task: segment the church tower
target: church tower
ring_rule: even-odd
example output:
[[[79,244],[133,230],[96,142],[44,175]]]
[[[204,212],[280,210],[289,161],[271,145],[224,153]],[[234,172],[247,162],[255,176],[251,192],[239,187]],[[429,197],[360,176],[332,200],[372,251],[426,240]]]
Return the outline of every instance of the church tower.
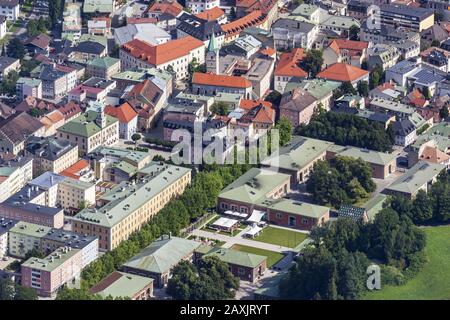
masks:
[[[216,39],[214,33],[213,33],[209,42],[209,44],[207,50],[205,59],[206,65],[206,72],[215,74],[219,74],[219,49],[220,49]]]

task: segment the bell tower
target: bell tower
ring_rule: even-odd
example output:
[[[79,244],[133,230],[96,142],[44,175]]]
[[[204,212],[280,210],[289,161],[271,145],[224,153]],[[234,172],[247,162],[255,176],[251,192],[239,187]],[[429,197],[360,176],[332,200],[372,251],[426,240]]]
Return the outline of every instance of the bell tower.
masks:
[[[215,74],[219,74],[219,50],[220,48],[215,37],[214,33],[213,33],[209,42],[209,44],[207,50],[205,59],[206,65],[206,72]]]

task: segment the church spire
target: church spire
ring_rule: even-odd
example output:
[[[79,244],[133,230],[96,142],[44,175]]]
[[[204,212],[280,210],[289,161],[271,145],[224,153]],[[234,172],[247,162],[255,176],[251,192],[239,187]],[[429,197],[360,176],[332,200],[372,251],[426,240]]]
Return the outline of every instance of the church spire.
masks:
[[[208,46],[208,52],[215,52],[219,50],[219,46],[216,39],[214,32],[213,32],[210,39]]]

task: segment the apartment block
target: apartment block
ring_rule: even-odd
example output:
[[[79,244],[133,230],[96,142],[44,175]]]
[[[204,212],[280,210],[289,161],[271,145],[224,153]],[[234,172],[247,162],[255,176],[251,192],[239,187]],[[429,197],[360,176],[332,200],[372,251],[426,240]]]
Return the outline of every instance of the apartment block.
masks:
[[[78,145],[62,140],[57,140],[51,137],[31,137],[27,140],[24,152],[26,156],[33,158],[33,165],[34,175],[37,176],[47,171],[55,173],[59,173],[74,164],[78,159]]]
[[[98,237],[100,250],[109,251],[116,247],[157,213],[174,197],[182,193],[191,181],[191,173],[190,169],[166,164],[153,163],[137,172],[137,182],[122,182],[99,198],[100,208],[86,208],[72,218],[72,226],[74,232]]]
[[[17,157],[16,159],[8,161],[0,161],[0,202],[4,201],[22,188],[33,178],[33,159],[22,157]]]
[[[8,250],[10,255],[16,257],[20,258],[24,258],[28,252],[34,249],[40,250],[41,246],[41,240],[52,228],[36,224],[20,221],[13,227],[9,231],[9,241]]]
[[[74,281],[79,278],[82,270],[82,251],[78,249],[73,249],[70,247],[62,247],[43,259],[36,258],[32,257],[22,264],[21,269],[21,280],[24,287],[35,289],[39,296],[50,297],[54,296],[59,288],[60,288],[67,283]]]

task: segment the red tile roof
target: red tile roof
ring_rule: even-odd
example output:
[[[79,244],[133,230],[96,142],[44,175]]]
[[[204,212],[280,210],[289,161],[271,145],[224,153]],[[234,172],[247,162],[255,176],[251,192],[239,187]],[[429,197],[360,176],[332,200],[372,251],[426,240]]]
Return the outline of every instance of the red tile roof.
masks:
[[[335,39],[330,43],[329,47],[334,50],[337,54],[340,54],[341,50],[345,50],[348,51],[349,55],[352,57],[357,56],[361,56],[363,52],[363,51],[367,49],[369,43],[364,41],[356,41],[344,39]]]
[[[194,84],[205,85],[225,87],[240,88],[248,88],[252,86],[251,82],[245,78],[237,76],[219,75],[207,73],[199,73],[197,72],[193,74],[193,78],[192,83]]]
[[[343,82],[352,82],[357,80],[369,74],[369,72],[367,71],[351,65],[342,63],[336,63],[317,74],[317,78],[321,78],[331,80]]]
[[[267,48],[263,48],[259,50],[260,53],[264,55],[266,55],[270,57],[275,57],[276,53],[276,50],[270,47],[265,47]]]
[[[127,123],[134,119],[137,115],[137,114],[133,108],[126,102],[121,105],[117,107],[110,106],[106,106],[105,109],[105,113],[116,118],[122,123]]]
[[[46,49],[49,45],[51,41],[52,38],[44,34],[39,34],[39,35],[32,37],[28,39],[23,43],[26,44],[31,44],[42,49]]]
[[[256,10],[243,17],[234,21],[228,23],[221,26],[222,30],[226,33],[226,37],[230,37],[240,33],[247,28],[256,26],[260,25],[266,21],[267,15],[263,14],[261,10]]]
[[[58,108],[58,109],[64,116],[66,120],[76,115],[77,114],[81,113],[81,107],[77,104],[73,102],[68,102],[67,104],[63,106]]]
[[[156,18],[127,18],[127,24],[141,24],[150,23],[154,24],[158,22],[158,19]]]
[[[420,159],[428,161],[434,163],[442,163],[448,161],[450,158],[450,156],[435,147],[427,146],[423,149],[421,156],[420,154]]]
[[[225,15],[225,13],[223,10],[216,6],[208,10],[206,10],[200,13],[196,14],[196,17],[209,21],[211,21],[216,20]]]
[[[363,50],[368,48],[369,43],[364,41],[356,41],[344,39],[336,39],[334,40],[339,47],[339,48],[344,49],[356,50],[363,51]]]
[[[89,163],[88,161],[84,159],[80,159],[71,166],[62,171],[60,174],[71,178],[78,179],[80,178],[79,173],[83,170],[89,168]]]
[[[245,12],[249,12],[257,10],[261,10],[262,12],[267,14],[278,2],[279,1],[273,0],[237,0],[236,3],[236,7],[245,8]]]
[[[183,9],[183,8],[177,1],[171,2],[166,1],[168,2],[154,2],[150,7],[148,10],[149,12],[166,13],[176,17]]]
[[[239,104],[240,108],[247,110],[249,110],[257,106],[262,104],[264,106],[268,108],[273,108],[273,104],[271,102],[262,100],[263,99],[254,100],[242,99]]]
[[[296,48],[290,52],[284,53],[281,55],[277,65],[275,69],[275,76],[285,76],[306,77],[308,76],[307,72],[302,69],[299,65],[299,63],[305,56],[304,49],[300,48]]]
[[[182,38],[173,40],[156,46],[151,45],[147,42],[136,39],[130,41],[123,45],[122,48],[124,50],[134,57],[144,61],[146,61],[154,65],[159,65],[176,59],[189,54],[193,50],[204,46],[203,42],[191,36],[187,36]]]

